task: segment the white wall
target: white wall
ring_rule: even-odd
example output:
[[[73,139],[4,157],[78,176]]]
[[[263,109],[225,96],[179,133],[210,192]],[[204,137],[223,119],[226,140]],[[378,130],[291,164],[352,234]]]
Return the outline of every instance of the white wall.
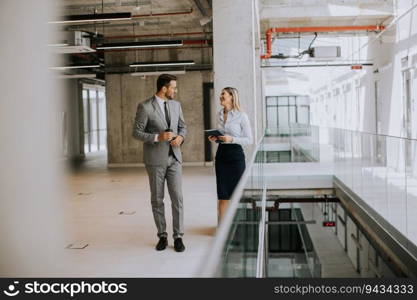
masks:
[[[412,105],[413,121],[413,138],[417,137],[417,121],[416,117],[417,105],[415,101],[417,97],[417,80],[416,76],[417,60],[417,12],[415,8],[414,11],[400,19],[396,26],[382,35],[378,40],[370,44],[368,49],[362,49],[362,58],[374,60],[374,66],[358,71],[347,71],[335,78],[331,85],[323,86],[313,94],[312,109],[312,124],[317,125],[342,128],[370,132],[376,132],[378,126],[378,133],[399,136],[405,136],[403,125],[403,71],[408,68],[413,79],[412,96],[414,100]],[[400,14],[410,7],[411,1],[397,1],[396,11]],[[377,106],[375,96],[375,81],[378,81],[378,93]],[[379,121],[377,126],[376,109]],[[408,60],[402,59],[408,56]]]

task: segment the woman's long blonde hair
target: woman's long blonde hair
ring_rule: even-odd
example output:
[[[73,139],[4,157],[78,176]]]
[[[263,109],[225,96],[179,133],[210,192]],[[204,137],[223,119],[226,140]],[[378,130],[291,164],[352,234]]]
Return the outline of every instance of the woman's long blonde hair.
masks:
[[[233,109],[239,111],[241,111],[240,101],[239,98],[239,94],[237,89],[232,87],[226,87],[222,90],[228,92],[232,97]]]

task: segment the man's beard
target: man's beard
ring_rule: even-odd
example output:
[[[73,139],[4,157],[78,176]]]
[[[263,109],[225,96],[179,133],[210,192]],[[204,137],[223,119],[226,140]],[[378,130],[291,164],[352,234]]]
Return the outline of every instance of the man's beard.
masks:
[[[165,94],[165,97],[170,100],[174,99],[173,98],[173,97],[167,94]]]

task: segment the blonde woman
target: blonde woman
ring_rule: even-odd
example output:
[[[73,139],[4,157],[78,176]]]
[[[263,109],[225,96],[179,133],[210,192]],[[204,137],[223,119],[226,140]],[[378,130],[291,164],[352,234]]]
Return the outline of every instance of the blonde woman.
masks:
[[[250,124],[247,114],[242,111],[240,105],[238,91],[232,87],[227,87],[222,90],[220,97],[220,104],[223,108],[218,112],[218,128],[224,132],[224,135],[219,137],[209,136],[208,139],[212,142],[218,140],[219,144],[215,159],[215,164],[219,215],[219,221],[221,221],[228,206],[229,200],[245,169],[245,157],[242,145],[247,145],[252,143],[252,136]]]

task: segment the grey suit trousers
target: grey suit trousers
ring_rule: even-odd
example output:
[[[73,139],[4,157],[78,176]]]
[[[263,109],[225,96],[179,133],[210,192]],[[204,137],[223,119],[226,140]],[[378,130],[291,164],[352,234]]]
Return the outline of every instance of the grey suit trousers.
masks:
[[[158,232],[158,237],[167,237],[166,226],[164,203],[165,181],[167,182],[168,190],[171,200],[173,227],[173,239],[178,238],[183,236],[183,210],[182,179],[182,164],[173,156],[169,154],[167,165],[158,166],[152,165],[146,165],[146,169],[148,174],[151,193],[151,203],[153,215]]]

